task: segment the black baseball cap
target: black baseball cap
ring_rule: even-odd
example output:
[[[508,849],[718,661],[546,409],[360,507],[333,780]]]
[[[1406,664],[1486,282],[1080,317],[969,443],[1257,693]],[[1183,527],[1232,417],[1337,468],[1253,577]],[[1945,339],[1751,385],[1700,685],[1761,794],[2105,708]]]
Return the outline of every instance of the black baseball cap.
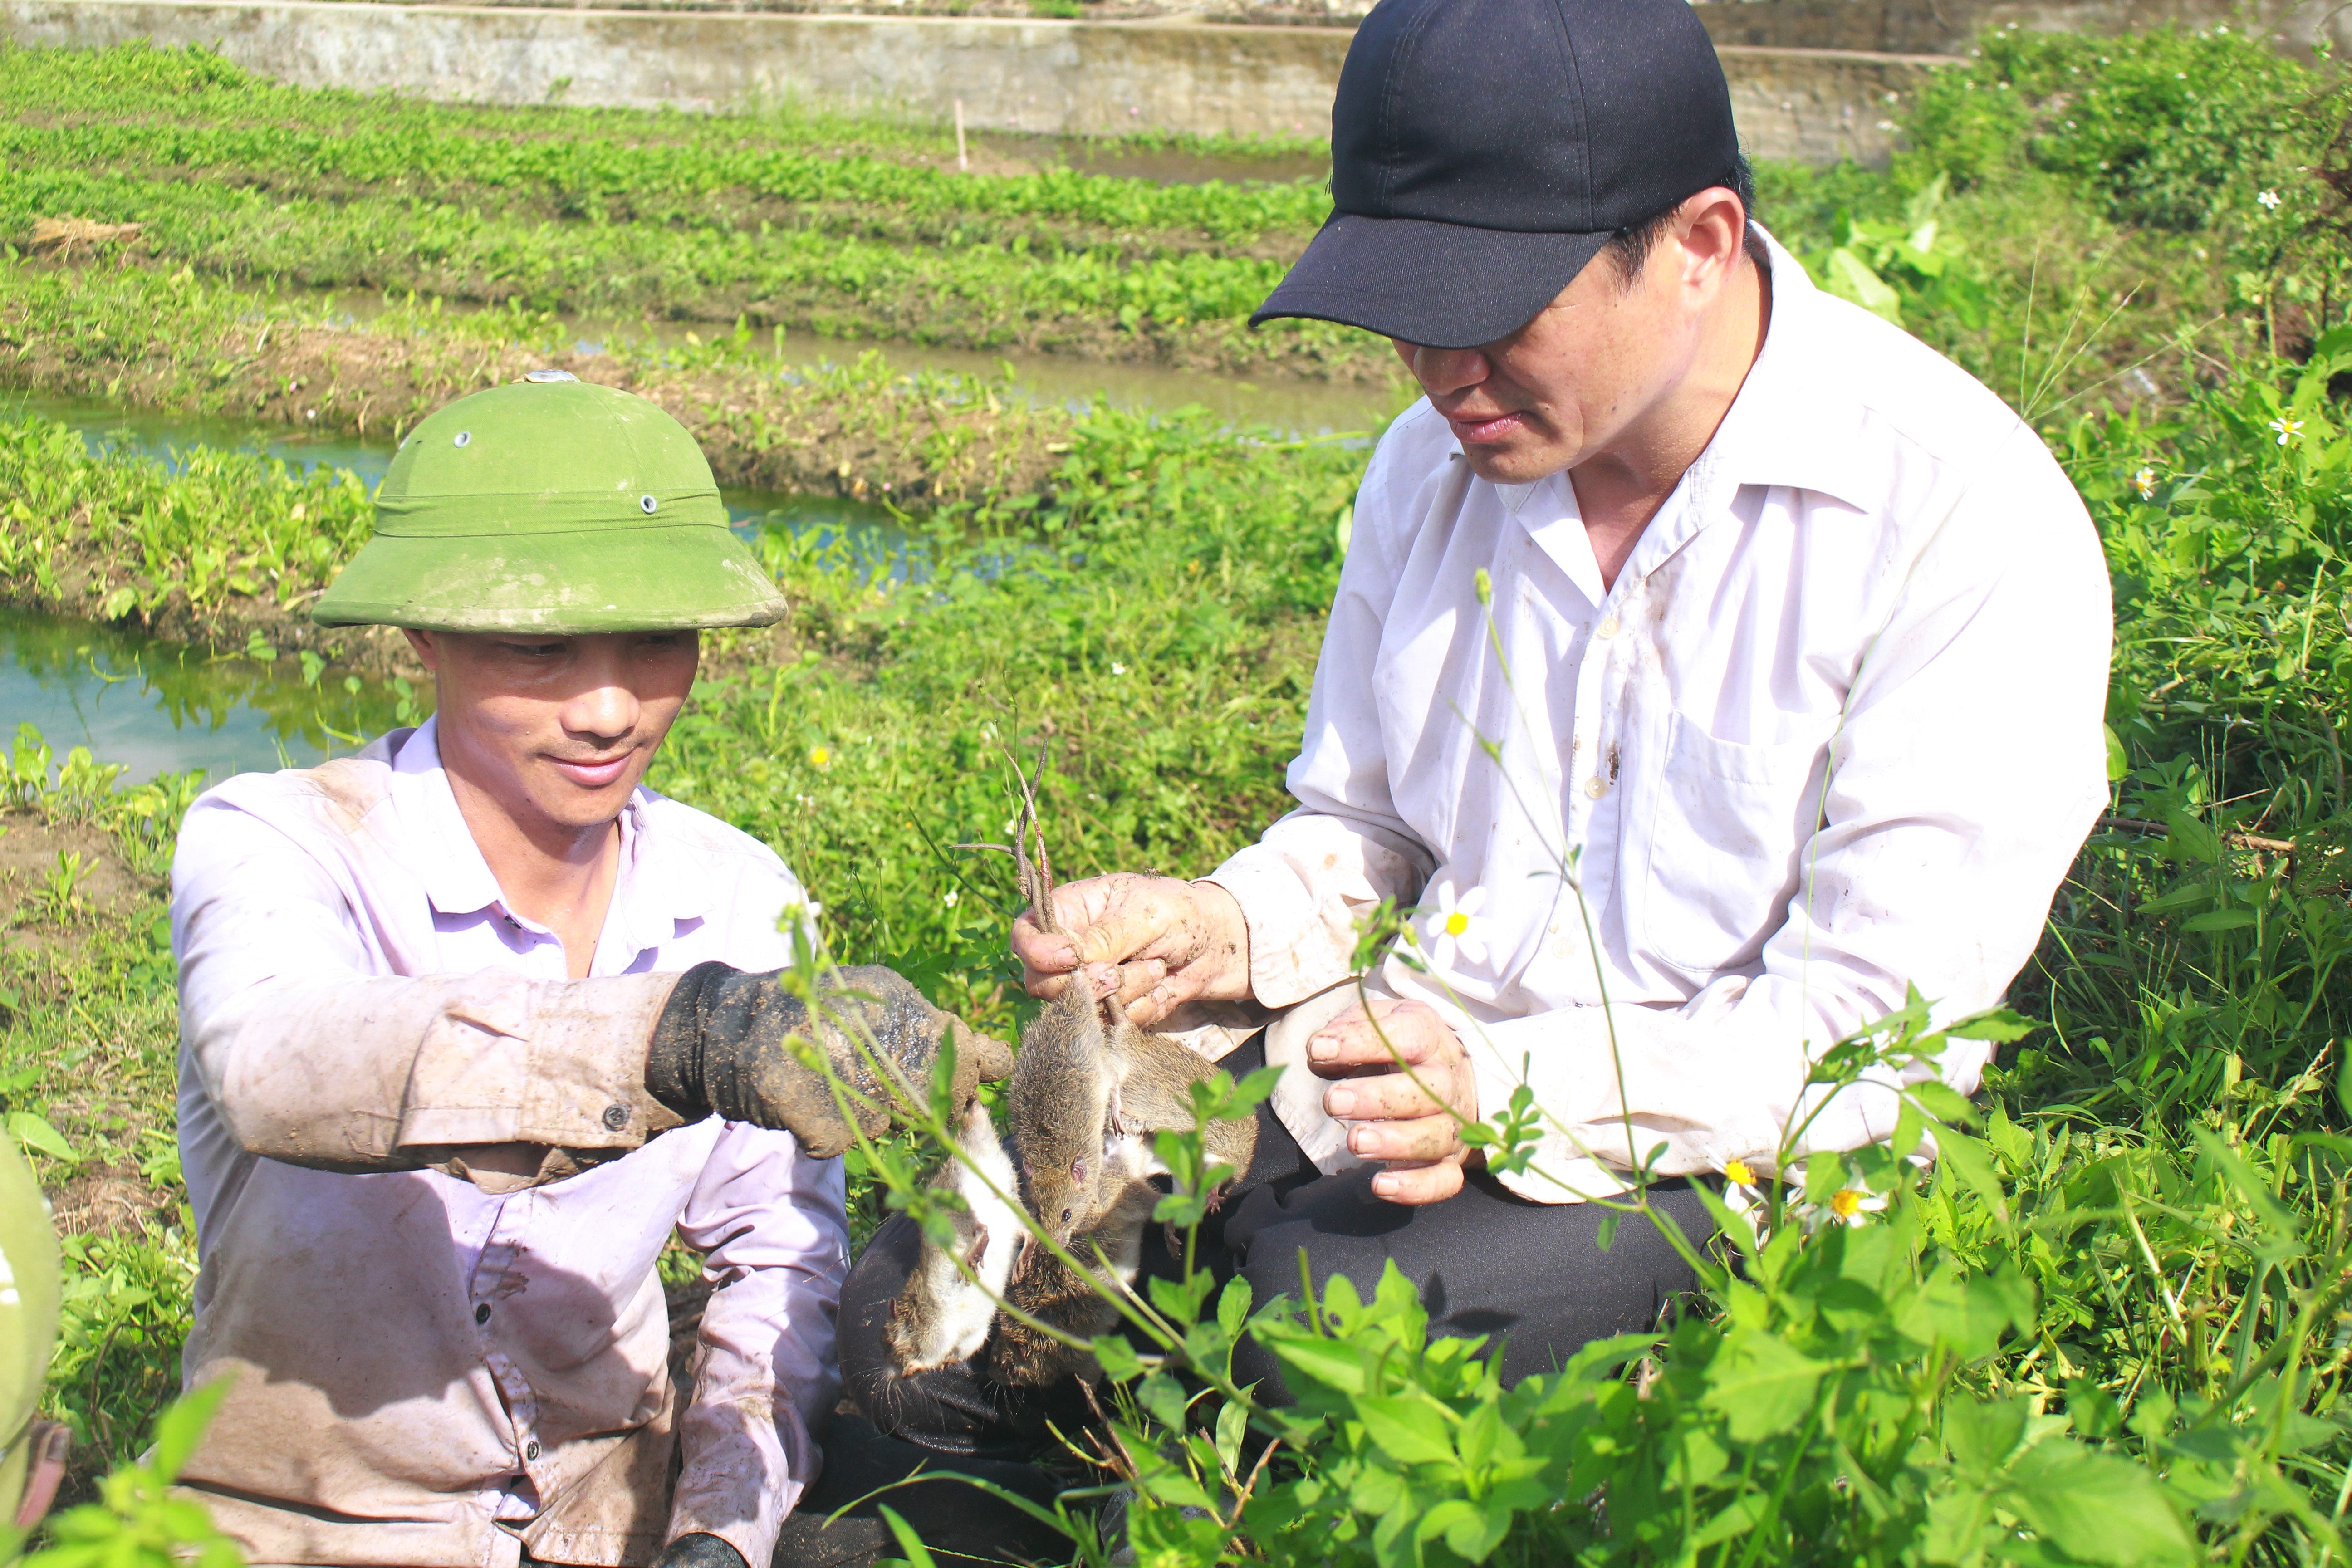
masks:
[[[1710,38],[1687,0],[1381,0],[1362,22],[1343,64],[1332,119],[1334,213],[1250,324],[1279,317],[1327,319],[1430,347],[1467,348],[1499,340],[1524,325],[1567,286],[1618,231],[1645,222],[1732,174],[1739,157],[1727,87]]]

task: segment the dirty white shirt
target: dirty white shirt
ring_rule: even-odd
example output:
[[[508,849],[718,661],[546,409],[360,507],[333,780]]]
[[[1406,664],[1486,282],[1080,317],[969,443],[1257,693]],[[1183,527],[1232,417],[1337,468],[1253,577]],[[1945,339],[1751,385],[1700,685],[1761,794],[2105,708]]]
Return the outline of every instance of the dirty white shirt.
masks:
[[[237,776],[203,796],[187,814],[173,869],[173,937],[182,973],[181,1144],[202,1254],[185,1382],[235,1381],[184,1478],[255,1563],[512,1566],[523,1549],[559,1563],[646,1563],[679,1533],[717,1533],[759,1565],[821,1460],[809,1434],[837,1392],[834,1320],[847,1246],[841,1162],[807,1158],[788,1134],[709,1119],[685,1127],[643,1090],[644,1044],[678,971],[710,959],[757,971],[790,962],[778,918],[807,899],[772,850],[715,819],[641,788],[621,816],[621,868],[589,979],[572,982],[554,933],[509,911],[457,808],[429,723],[313,770]],[[672,1392],[665,1300],[654,1263],[674,1228],[699,1250],[715,1289],[702,1316],[689,1394]],[[488,1143],[545,1148],[537,1179],[465,1178],[464,1150]]]
[[[1537,1171],[1506,1179],[1527,1198],[1558,1202],[1622,1190],[1622,1172],[1652,1155],[1662,1174],[1768,1167],[1797,1110],[1809,1056],[1903,1005],[1914,984],[1946,1021],[1996,1005],[2035,945],[2055,889],[2105,797],[2103,710],[2111,628],[2108,579],[2096,535],[2070,482],[2032,430],[1983,385],[1898,329],[1817,289],[1775,243],[1768,341],[1714,438],[1646,529],[1612,587],[1604,587],[1567,476],[1507,486],[1474,477],[1446,424],[1423,401],[1388,428],[1367,471],[1289,788],[1300,805],[1213,874],[1245,912],[1256,1001],[1286,1008],[1349,976],[1359,918],[1384,897],[1412,906],[1427,974],[1391,956],[1368,981],[1374,994],[1427,999],[1455,1024],[1475,1063],[1482,1114],[1495,1116],[1524,1079],[1548,1115]],[[1890,1135],[1896,1101],[1885,1089],[1838,1095],[1812,1125],[1805,1148],[1848,1149]],[[1276,1100],[1326,1166],[1349,1163],[1308,1096]],[[1942,1058],[1942,1077],[1963,1092],[1975,1089],[1988,1050],[1960,1040]],[[1475,582],[1492,580],[1491,620]]]

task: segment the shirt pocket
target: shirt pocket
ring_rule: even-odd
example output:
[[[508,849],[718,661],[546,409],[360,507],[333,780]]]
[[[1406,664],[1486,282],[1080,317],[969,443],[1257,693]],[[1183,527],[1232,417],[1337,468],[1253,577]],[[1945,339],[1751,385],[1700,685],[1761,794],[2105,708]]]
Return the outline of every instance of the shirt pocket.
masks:
[[[1664,763],[1653,800],[1644,906],[1647,945],[1657,957],[1676,968],[1700,974],[1751,963],[1780,923],[1798,883],[1801,856],[1820,822],[1829,737],[1765,744],[1731,742],[1714,737],[1697,721],[1677,711],[1671,716]]]

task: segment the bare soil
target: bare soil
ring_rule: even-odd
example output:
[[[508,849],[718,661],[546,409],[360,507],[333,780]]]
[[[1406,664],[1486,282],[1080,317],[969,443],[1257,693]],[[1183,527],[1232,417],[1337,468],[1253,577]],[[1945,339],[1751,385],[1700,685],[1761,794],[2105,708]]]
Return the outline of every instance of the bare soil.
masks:
[[[89,930],[89,918],[123,914],[151,895],[152,881],[139,876],[123,860],[112,835],[92,825],[52,824],[30,813],[0,814],[0,945],[16,947],[36,943],[68,953],[78,952]],[[60,856],[78,857],[86,873],[76,884],[73,904],[62,913],[46,901],[46,880],[57,871]]]
[[[51,821],[31,811],[0,811],[0,942],[16,1005],[28,1014],[47,1007],[55,1021],[57,999],[70,994],[64,975],[90,962],[100,936],[139,927],[164,910],[163,879],[143,874],[125,860],[112,834],[89,824]],[[176,1190],[151,1184],[139,1169],[142,1131],[170,1131],[172,1109],[168,1089],[142,1089],[127,1064],[145,1050],[168,1049],[169,1016],[154,1018],[157,1039],[72,1038],[93,1024],[70,1020],[60,1032],[0,1009],[0,1025],[30,1025],[42,1034],[60,1033],[67,1049],[86,1049],[85,1064],[36,1108],[86,1156],[49,1194],[59,1234],[136,1232],[146,1220],[170,1221],[179,1201]],[[61,855],[79,858],[84,871],[64,910],[50,902],[47,887]]]

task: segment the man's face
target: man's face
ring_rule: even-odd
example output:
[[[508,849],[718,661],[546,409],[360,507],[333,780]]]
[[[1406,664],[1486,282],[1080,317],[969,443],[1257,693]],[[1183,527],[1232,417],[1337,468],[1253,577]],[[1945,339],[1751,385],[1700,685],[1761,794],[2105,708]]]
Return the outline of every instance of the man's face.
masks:
[[[1535,318],[1511,335],[1479,348],[1452,351],[1391,341],[1439,413],[1447,419],[1474,472],[1492,482],[1526,483],[1580,466],[1633,433],[1689,371],[1698,353],[1706,294],[1689,288],[1680,237],[1670,232],[1653,250],[1640,274],[1628,283],[1612,254],[1600,254]]]
[[[409,631],[408,638],[436,681],[440,749],[446,767],[494,800],[519,826],[583,830],[614,820],[643,776],[691,687],[698,663],[698,633],[689,631],[570,636]]]

